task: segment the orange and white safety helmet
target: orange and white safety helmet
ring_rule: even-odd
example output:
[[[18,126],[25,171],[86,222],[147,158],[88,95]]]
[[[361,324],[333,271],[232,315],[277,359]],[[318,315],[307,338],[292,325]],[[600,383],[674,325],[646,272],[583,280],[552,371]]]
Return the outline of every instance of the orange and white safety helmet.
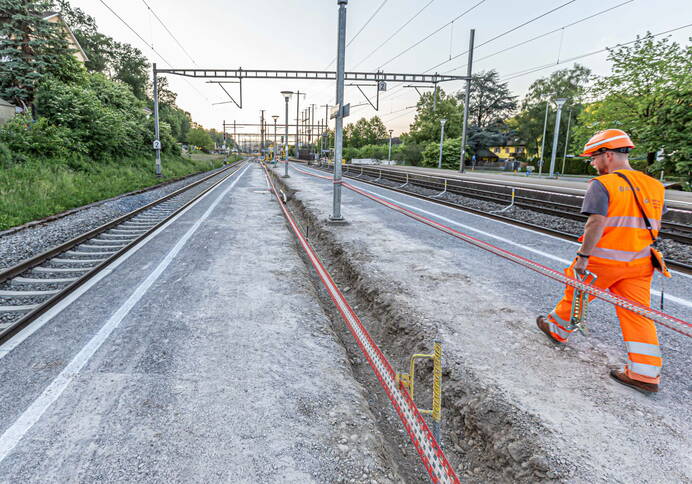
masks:
[[[595,134],[585,145],[583,153],[580,154],[581,157],[590,157],[602,151],[616,151],[624,153],[628,153],[634,146],[634,145],[627,133],[619,129],[606,129]]]

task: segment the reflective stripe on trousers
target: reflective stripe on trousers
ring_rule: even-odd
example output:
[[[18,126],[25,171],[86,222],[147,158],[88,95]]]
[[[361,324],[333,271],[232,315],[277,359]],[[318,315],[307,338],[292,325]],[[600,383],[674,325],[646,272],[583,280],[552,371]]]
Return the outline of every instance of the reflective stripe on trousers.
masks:
[[[662,358],[660,347],[657,345],[646,343],[625,341],[628,354],[628,369],[632,372],[650,378],[658,378],[661,370]]]

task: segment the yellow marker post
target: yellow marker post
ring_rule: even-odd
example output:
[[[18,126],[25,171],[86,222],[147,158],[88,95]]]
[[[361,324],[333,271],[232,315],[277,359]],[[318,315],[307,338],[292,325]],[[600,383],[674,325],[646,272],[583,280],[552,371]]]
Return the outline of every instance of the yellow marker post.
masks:
[[[441,429],[440,425],[441,419],[441,396],[442,390],[441,386],[442,372],[442,349],[440,341],[434,341],[434,350],[432,354],[415,354],[411,356],[410,363],[409,373],[396,373],[396,381],[406,388],[410,395],[411,399],[415,401],[415,362],[419,359],[429,359],[433,360],[433,387],[432,410],[419,409],[421,414],[431,415],[433,422],[432,432],[439,445],[441,442]]]

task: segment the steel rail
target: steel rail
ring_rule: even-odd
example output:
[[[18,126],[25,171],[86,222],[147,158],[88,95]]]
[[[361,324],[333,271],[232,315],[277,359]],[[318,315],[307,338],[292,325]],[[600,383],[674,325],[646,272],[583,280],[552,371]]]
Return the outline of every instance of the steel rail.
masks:
[[[494,186],[506,189],[513,188],[507,185],[477,182],[455,178],[446,178],[423,174],[407,174],[397,170],[389,170],[378,168],[363,167],[355,170],[365,175],[373,177],[382,173],[382,178],[395,182],[406,182],[423,188],[444,190],[446,183],[432,180],[447,180],[446,188],[449,193],[496,203],[510,203],[511,194],[490,191],[464,186],[464,184]],[[515,205],[519,207],[558,217],[583,222],[589,217],[578,212],[581,205],[572,205],[564,203],[517,195],[515,199]],[[662,221],[661,237],[692,246],[692,227],[674,222]],[[559,197],[582,198],[576,195],[519,187],[516,191],[552,194]],[[344,176],[353,171],[353,165],[344,165]],[[421,179],[432,179],[429,182]],[[351,177],[360,180],[357,176]],[[385,185],[378,185],[390,188]]]
[[[410,191],[404,189],[381,184],[371,180],[362,179],[346,174],[343,176],[365,183],[382,188],[411,196],[441,205],[460,210],[528,229],[574,242],[578,242],[578,236],[573,234],[515,219],[505,216],[497,214],[489,213],[485,211],[464,206],[450,201],[432,197]],[[692,275],[692,265],[670,259],[666,259],[666,263],[670,269],[673,269],[685,274]],[[314,167],[319,170],[330,172],[322,168]]]
[[[215,177],[222,177],[209,186],[146,230],[138,235],[121,248],[95,266],[85,268],[87,272],[39,305],[15,320],[10,322],[10,326],[0,330],[0,344],[4,343],[23,328],[54,306],[120,257],[170,219],[235,173],[242,167],[244,161],[240,160],[208,176],[194,182],[144,206],[139,208],[44,252],[33,257],[25,260],[10,268],[0,272],[0,283],[6,282],[23,273],[46,262],[84,242],[89,240],[176,196],[182,194],[195,187]]]

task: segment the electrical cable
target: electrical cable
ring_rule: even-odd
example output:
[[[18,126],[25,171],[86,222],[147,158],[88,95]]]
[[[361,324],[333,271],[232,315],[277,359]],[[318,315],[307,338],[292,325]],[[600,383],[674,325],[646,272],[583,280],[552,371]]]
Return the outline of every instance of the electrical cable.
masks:
[[[352,69],[356,68],[372,56],[376,52],[387,43],[412,21],[430,5],[436,0],[431,0],[419,10],[393,33],[372,51],[364,58],[356,64],[354,65]]]
[[[453,19],[449,22],[443,25],[434,31],[412,45],[402,51],[379,66],[376,70],[381,70],[385,66],[420,44],[440,31],[454,22],[485,2],[487,0],[481,0],[459,15]],[[570,0],[575,1],[577,0]]]
[[[583,58],[605,52],[610,49],[631,44],[638,41],[639,37],[638,38],[624,43],[619,43],[614,46],[602,48],[602,49],[583,54],[566,59],[557,63],[546,64],[510,74],[502,78],[503,82],[509,80],[558,65],[574,61]],[[692,23],[655,34],[651,35],[651,37],[655,37],[691,27]]]
[[[383,0],[376,10],[372,13],[370,17],[362,26],[359,30],[347,43],[345,47],[349,47],[354,40],[360,35],[367,26],[374,18],[384,6],[388,0]],[[329,68],[336,60],[336,56],[325,68],[325,70]]]
[[[628,0],[607,9],[605,9],[550,31],[531,38],[483,57],[475,60],[476,63],[499,54],[541,38],[570,27],[608,12],[625,5],[633,2],[635,0]],[[466,64],[444,72],[447,74],[466,67]],[[392,99],[392,94],[399,91],[395,88],[395,90],[390,91],[389,95],[382,98],[383,99]],[[551,63],[540,67],[542,68],[546,68],[556,64]],[[533,67],[525,70],[527,74],[537,67]],[[507,33],[505,32],[493,38],[496,39]],[[486,44],[491,41],[487,41],[482,44],[474,48],[474,50],[482,45]],[[456,57],[468,53],[468,49],[467,51],[457,55]],[[511,30],[515,30],[520,27],[516,27]],[[543,16],[551,12],[540,15]],[[429,69],[426,73],[433,69]],[[525,71],[519,71],[523,73]]]
[[[183,46],[168,28],[165,23],[161,20],[154,10],[149,6],[145,0],[142,0],[145,6],[146,6],[156,19],[163,27],[166,31],[181,49],[187,56],[195,66],[197,66],[196,62]]]
[[[474,51],[479,48],[523,27],[560,9],[576,1],[577,0],[570,0],[550,10],[539,15],[497,35],[486,41],[474,47]],[[446,60],[424,71],[424,73],[429,72],[454,59],[468,53],[468,50],[465,51],[453,56]]]
[[[481,61],[508,51],[515,48],[555,33],[563,29],[566,29],[575,25],[603,14],[625,5],[633,2],[635,0],[628,0],[612,7],[600,11],[578,20],[526,40],[508,47],[502,49],[486,56],[474,60],[474,62],[479,62]],[[447,71],[444,74],[448,74],[454,71],[466,68],[467,64],[464,64]]]
[[[136,31],[121,17],[103,0],[98,0],[115,16],[133,33],[146,45],[164,61],[168,66],[168,67],[173,68],[172,64],[161,55],[153,46],[146,42],[140,34]],[[193,85],[186,79],[184,79],[187,84],[191,87],[201,96],[207,101],[209,100],[202,92]]]

